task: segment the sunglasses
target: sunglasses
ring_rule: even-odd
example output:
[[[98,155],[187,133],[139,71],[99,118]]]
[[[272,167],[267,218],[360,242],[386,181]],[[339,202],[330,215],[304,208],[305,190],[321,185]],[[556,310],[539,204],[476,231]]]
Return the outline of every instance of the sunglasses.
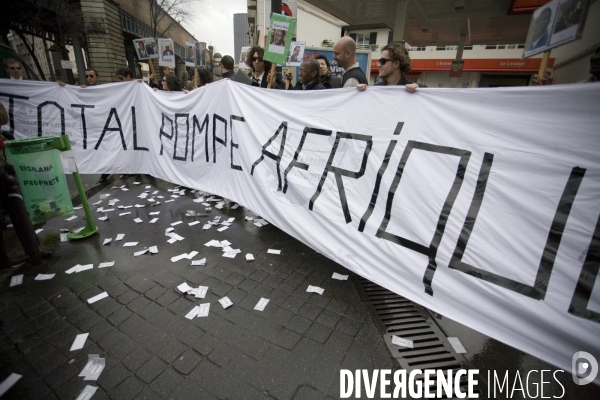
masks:
[[[85,75],[86,78],[92,78],[96,77],[96,75]]]
[[[263,60],[262,58],[258,57],[252,57],[251,61],[252,60],[254,62],[259,61],[257,62],[262,62]]]
[[[21,70],[21,67],[9,67],[10,70]]]
[[[393,61],[390,59],[384,58],[380,58],[378,61],[381,66],[385,65],[387,62],[388,61]]]

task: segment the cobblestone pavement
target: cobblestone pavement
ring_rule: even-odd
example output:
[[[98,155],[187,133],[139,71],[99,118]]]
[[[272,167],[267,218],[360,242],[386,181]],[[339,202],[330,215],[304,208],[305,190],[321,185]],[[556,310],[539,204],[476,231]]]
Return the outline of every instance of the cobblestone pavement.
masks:
[[[119,199],[118,205],[144,204],[144,208],[114,209],[106,221],[98,221],[102,213],[92,212],[100,231],[90,238],[57,244],[55,254],[38,267],[25,266],[0,273],[0,381],[13,372],[23,376],[3,397],[9,399],[75,399],[88,383],[99,388],[92,399],[318,399],[339,397],[339,372],[341,368],[356,369],[395,368],[392,359],[356,291],[352,280],[342,281],[330,279],[334,271],[345,275],[350,272],[271,225],[258,227],[244,217],[256,217],[252,212],[226,201],[223,210],[211,209],[193,201],[199,194],[186,190],[185,195],[168,202],[175,186],[144,175],[137,186],[133,178],[114,181],[89,200],[93,204],[106,194],[111,194],[91,209],[108,208],[109,199]],[[83,210],[76,210],[78,218],[69,223],[62,217],[47,222],[39,236],[47,241],[57,237],[61,228],[74,229],[86,224]],[[85,381],[78,375],[87,362],[88,354],[98,354],[106,360],[106,366],[97,381]],[[231,247],[243,251],[232,259],[223,257],[221,248],[203,246],[212,239],[231,241]],[[181,293],[176,287],[185,281],[192,287],[209,286],[208,294],[204,300]],[[203,225],[217,216],[236,219],[226,231],[217,232],[218,225],[203,231]],[[185,319],[185,315],[197,304],[210,302],[210,315],[206,318]],[[193,260],[206,259],[206,266],[191,266],[188,259],[172,262],[171,257],[193,251],[200,252]],[[185,239],[169,245],[165,230],[178,221],[184,221],[173,228]],[[162,204],[156,206],[137,196],[147,190],[156,191]],[[90,333],[82,350],[70,351],[74,338],[81,333]],[[71,274],[64,273],[76,264],[94,264],[93,269]],[[158,245],[158,254],[134,257],[133,252]],[[271,299],[264,311],[254,311],[260,297]],[[105,291],[110,296],[91,305],[86,300]],[[25,274],[22,285],[10,287],[11,276]],[[309,284],[325,288],[323,295],[305,292]],[[217,301],[227,295],[235,304],[225,310]],[[33,280],[38,273],[56,274],[53,279],[44,281]],[[99,262],[116,261],[113,267],[98,269]],[[157,222],[150,225],[150,212],[160,211]],[[186,210],[193,210],[209,216],[187,217]],[[268,254],[267,249],[281,249],[281,255]],[[246,262],[245,253],[252,253],[256,261]],[[123,247],[123,242],[139,242],[135,247]],[[123,241],[114,241],[119,233],[125,234]],[[111,188],[125,184],[129,191]],[[109,245],[102,245],[105,238],[114,238]]]

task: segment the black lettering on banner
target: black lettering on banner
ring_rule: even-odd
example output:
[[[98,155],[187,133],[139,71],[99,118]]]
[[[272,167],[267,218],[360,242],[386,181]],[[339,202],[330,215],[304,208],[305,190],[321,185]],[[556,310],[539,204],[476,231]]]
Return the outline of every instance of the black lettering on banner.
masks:
[[[270,158],[276,162],[276,167],[278,178],[278,191],[282,191],[282,186],[280,170],[280,165],[281,159],[283,155],[286,139],[287,131],[287,122],[283,121],[272,137],[262,146],[262,154],[259,159],[254,162],[251,169],[251,176],[255,168],[258,164],[264,160],[264,155]],[[277,137],[282,132],[282,136],[280,148],[278,155],[276,155],[266,150],[266,149]]]
[[[20,99],[27,100],[30,98],[25,96],[20,96],[12,94],[2,93],[0,91],[0,96],[7,96],[9,99],[9,112],[8,110],[9,118],[9,126],[10,132],[3,132],[3,134],[7,139],[12,140],[14,139],[14,130],[15,126],[14,121],[14,99]]]
[[[175,160],[184,161],[188,160],[187,159],[189,140],[189,113],[175,113],[175,138],[173,158]],[[186,133],[185,154],[184,158],[176,155],[177,151],[178,133],[178,118],[183,118],[184,116],[186,119]]]
[[[83,133],[82,131],[83,139],[83,149],[87,149],[87,129],[85,117],[85,113],[84,112],[86,108],[95,108],[95,106],[94,105],[72,104],[71,105],[72,108],[81,108],[81,115],[82,127]],[[134,131],[134,136],[135,134],[135,129]]]
[[[60,110],[61,130],[61,136],[64,136],[66,134],[65,129],[65,121],[64,108],[56,102],[52,101],[46,101],[37,106],[37,112],[38,134],[39,137],[43,136],[42,127],[42,110],[45,106],[50,105],[54,106]]]
[[[430,275],[431,279],[437,268],[436,260],[437,250],[442,238],[449,215],[462,184],[467,165],[471,154],[470,151],[413,141],[409,141],[404,151],[397,169],[395,177],[389,190],[384,218],[376,234],[376,236],[390,241],[424,255],[428,256],[429,260],[424,280],[426,294],[434,295],[431,288]],[[420,150],[435,153],[460,157],[454,181],[445,201],[439,216],[434,235],[430,244],[426,246],[385,231],[390,221],[394,196],[409,158],[413,150]]]
[[[368,158],[373,144],[371,136],[366,135],[342,132],[337,132],[336,137],[329,159],[318,186],[309,203],[309,209],[313,211],[313,206],[320,194],[329,172],[333,172],[335,177],[341,204],[346,223],[350,223],[352,221],[348,206],[343,183],[342,176],[350,177],[354,179],[358,179],[363,176],[366,168]],[[356,172],[343,169],[332,165],[333,160],[337,151],[338,146],[341,139],[346,139],[357,140],[366,142],[366,146],[364,152],[360,170]]]
[[[97,151],[101,143],[106,132],[111,131],[118,131],[120,134],[123,150],[127,150],[124,135],[119,117],[117,112],[115,108],[112,107],[106,122],[102,133],[94,149]],[[110,123],[112,119],[113,113],[117,122],[118,128],[109,128]]]
[[[161,147],[160,150],[159,155],[162,155],[164,146],[163,147],[162,138],[163,136],[169,139],[170,140],[172,140],[173,136],[173,120],[168,117],[163,113],[161,113],[162,115],[161,127],[159,133],[159,139],[161,143]],[[170,124],[171,131],[170,135],[166,132],[164,131],[165,125],[165,120],[167,120]]]
[[[534,285],[530,286],[522,283],[464,263],[462,259],[479,212],[485,192],[487,183],[493,160],[493,155],[486,153],[483,162],[472,201],[456,247],[450,262],[449,267],[523,295],[539,300],[544,299],[565,226],[573,203],[586,170],[578,167],[573,168],[564,189],[555,214],[537,272]]]
[[[599,323],[600,321],[600,313],[587,309],[598,274],[600,267],[600,216],[597,221],[590,245],[574,292],[568,312],[573,315]]]
[[[362,218],[359,224],[358,231],[363,232],[366,225],[375,207],[377,201],[381,183],[382,178],[387,168],[392,155],[398,140],[391,140],[389,144],[383,160],[377,175],[374,188],[369,205]],[[394,131],[393,135],[399,135],[401,132],[405,122],[398,122],[398,123]]]
[[[295,152],[293,159],[288,166],[284,172],[284,182],[283,193],[286,193],[288,185],[287,176],[291,169],[295,167],[300,169],[307,170],[309,169],[309,165],[297,161],[300,153],[302,149],[306,138],[308,133],[312,133],[320,135],[329,136],[333,133],[329,130],[318,129],[316,128],[305,127],[298,147]]]
[[[231,138],[231,169],[242,171],[242,167],[238,165],[234,165],[233,160],[233,152],[234,148],[239,148],[239,144],[233,142],[233,122],[234,120],[238,121],[245,122],[245,121],[244,117],[237,116],[233,115],[230,115]]]
[[[222,117],[216,114],[213,114],[213,163],[216,163],[216,143],[217,141],[226,147],[227,145],[227,121]],[[224,139],[217,137],[216,132],[216,122],[217,120],[222,122],[224,125],[225,130]]]
[[[193,117],[192,124],[193,125],[192,140],[192,151],[191,160],[193,163],[194,159],[195,149],[195,145],[196,127],[198,127],[198,134],[202,134],[201,133],[203,129],[205,132],[205,148],[206,160],[207,164],[209,161],[208,138],[208,134],[209,118],[207,113],[201,127],[195,114]]]
[[[134,150],[145,151],[149,151],[149,149],[145,147],[138,146],[137,141],[137,128],[135,111],[135,107],[133,105],[131,108],[132,122],[133,132],[133,136]]]

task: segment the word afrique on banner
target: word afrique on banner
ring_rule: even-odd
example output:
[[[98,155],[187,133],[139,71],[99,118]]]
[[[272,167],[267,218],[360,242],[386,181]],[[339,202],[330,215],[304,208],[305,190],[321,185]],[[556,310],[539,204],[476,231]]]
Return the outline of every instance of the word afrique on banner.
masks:
[[[223,195],[252,209],[283,230],[355,272],[422,305],[570,371],[570,355],[581,350],[600,356],[600,298],[592,288],[598,273],[597,260],[600,253],[600,206],[596,200],[600,195],[600,142],[598,138],[600,90],[592,86],[522,89],[466,90],[426,89],[410,95],[397,88],[369,88],[365,93],[344,89],[311,93],[287,93],[257,89],[225,80],[184,94],[152,92],[147,86],[132,82],[81,89],[42,83],[0,83],[0,100],[8,104],[10,120],[8,130],[18,138],[42,135],[70,135],[80,170],[85,173],[149,173],[159,178]],[[531,340],[543,336],[543,344]]]

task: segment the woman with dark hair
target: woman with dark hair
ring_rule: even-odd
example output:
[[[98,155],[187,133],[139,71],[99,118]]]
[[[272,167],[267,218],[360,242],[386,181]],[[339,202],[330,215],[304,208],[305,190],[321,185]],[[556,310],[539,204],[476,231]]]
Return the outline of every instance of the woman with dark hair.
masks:
[[[170,91],[179,91],[183,90],[183,86],[181,82],[178,77],[172,74],[167,74],[163,76],[162,82],[163,90]]]
[[[246,63],[252,70],[252,86],[267,88],[268,82],[267,78],[271,69],[272,63],[263,59],[264,53],[264,49],[259,46],[252,46],[247,54]],[[284,87],[281,81],[276,77],[275,84],[270,87],[280,89]]]
[[[203,68],[198,68],[198,78],[196,82],[196,88],[201,87],[213,82],[214,80],[211,74],[207,69]]]

